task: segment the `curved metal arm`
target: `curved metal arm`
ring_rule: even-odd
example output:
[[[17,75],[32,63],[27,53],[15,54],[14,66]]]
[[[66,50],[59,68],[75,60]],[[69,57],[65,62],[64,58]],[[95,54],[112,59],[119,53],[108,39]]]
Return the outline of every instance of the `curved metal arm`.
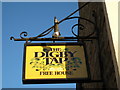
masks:
[[[87,21],[94,25],[96,24],[92,21],[88,19],[81,17],[75,16],[77,17],[71,17],[64,19],[67,20],[76,18],[81,19]]]

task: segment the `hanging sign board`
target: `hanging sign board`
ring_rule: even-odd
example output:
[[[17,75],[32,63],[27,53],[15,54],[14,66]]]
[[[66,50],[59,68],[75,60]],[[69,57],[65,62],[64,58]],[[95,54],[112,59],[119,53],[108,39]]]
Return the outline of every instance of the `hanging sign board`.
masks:
[[[24,58],[23,71],[23,83],[48,83],[63,82],[61,83],[68,82],[74,82],[82,80],[87,80],[89,77],[86,63],[84,47],[83,45],[72,43],[59,43],[55,44],[51,43],[46,44],[44,43],[40,44],[36,43],[37,44],[33,43],[29,44],[25,44]]]

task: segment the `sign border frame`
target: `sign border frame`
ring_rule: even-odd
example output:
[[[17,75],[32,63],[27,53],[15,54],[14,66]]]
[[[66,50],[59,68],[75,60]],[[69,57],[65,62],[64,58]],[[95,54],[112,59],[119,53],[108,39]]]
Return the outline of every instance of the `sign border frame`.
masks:
[[[70,43],[25,43],[24,46],[24,50],[23,61],[22,76],[22,83],[25,84],[45,84],[50,83],[48,84],[53,83],[81,83],[85,82],[83,83],[88,82],[92,79],[91,78],[90,69],[88,61],[88,57],[86,49],[86,47],[85,43],[72,42]],[[25,79],[25,67],[26,59],[25,61],[26,55],[26,46],[41,46],[39,45],[44,46],[53,45],[51,46],[60,45],[78,45],[83,46],[84,50],[85,59],[87,72],[88,77],[86,78],[71,78],[67,79],[69,78],[65,79]]]

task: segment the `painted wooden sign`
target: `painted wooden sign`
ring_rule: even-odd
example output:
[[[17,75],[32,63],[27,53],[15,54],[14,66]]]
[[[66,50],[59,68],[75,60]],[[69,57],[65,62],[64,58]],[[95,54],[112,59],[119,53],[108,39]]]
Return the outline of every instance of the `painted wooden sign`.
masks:
[[[30,44],[25,44],[24,58],[23,71],[23,83],[45,83],[64,82],[75,82],[79,80],[85,80],[89,78],[86,62],[85,55],[84,47],[85,46],[74,43],[59,43],[55,44],[51,43],[45,44],[46,43],[39,44],[32,43]]]

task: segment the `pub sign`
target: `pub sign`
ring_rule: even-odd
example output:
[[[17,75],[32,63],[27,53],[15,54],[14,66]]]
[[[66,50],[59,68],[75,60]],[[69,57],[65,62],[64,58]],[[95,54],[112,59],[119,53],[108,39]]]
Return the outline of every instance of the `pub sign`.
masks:
[[[24,47],[24,53],[23,70],[23,83],[26,84],[33,83],[31,84],[42,83],[48,83],[63,82],[61,83],[68,82],[74,82],[82,80],[86,80],[89,79],[88,68],[86,61],[86,57],[84,47],[84,45],[81,45],[77,43],[40,43],[26,43]]]

